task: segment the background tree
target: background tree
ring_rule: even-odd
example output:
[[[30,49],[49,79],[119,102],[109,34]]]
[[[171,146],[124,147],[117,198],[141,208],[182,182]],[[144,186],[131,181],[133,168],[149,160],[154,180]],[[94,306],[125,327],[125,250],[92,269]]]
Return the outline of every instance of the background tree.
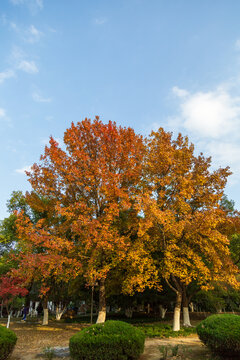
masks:
[[[11,306],[13,303],[14,298],[18,296],[24,296],[28,293],[27,289],[23,287],[22,282],[20,279],[6,276],[2,276],[0,279],[0,298],[2,301],[3,306],[5,306],[7,311],[8,317],[7,328],[8,328],[10,324],[11,312]]]
[[[222,210],[219,204],[222,198],[225,185],[230,172],[228,168],[210,171],[211,159],[205,157],[201,154],[195,157],[193,145],[188,143],[188,138],[179,134],[176,140],[172,140],[172,134],[165,132],[161,127],[158,132],[153,132],[148,142],[148,151],[145,162],[145,192],[142,203],[144,215],[139,235],[145,238],[146,247],[159,267],[159,271],[169,286],[176,294],[176,301],[174,315],[173,330],[180,330],[180,312],[183,295],[187,291],[187,287],[193,280],[203,288],[208,288],[213,280],[224,280],[236,285],[235,274],[237,270],[232,263],[229,250],[229,240],[219,229],[221,224],[226,222],[226,212]],[[184,322],[188,323],[188,304],[184,303]]]
[[[72,256],[73,254],[73,244],[60,231],[62,218],[55,216],[52,207],[52,203],[45,198],[42,198],[34,193],[27,195],[27,199],[37,217],[38,221],[33,221],[23,213],[18,214],[17,227],[19,240],[18,245],[18,252],[16,256],[19,265],[16,269],[12,269],[13,276],[20,277],[26,285],[32,286],[34,282],[38,283],[43,306],[43,325],[48,325],[48,301],[56,287],[61,288],[60,284],[68,282],[73,277],[72,270],[75,269],[75,275],[77,272],[78,265]],[[61,293],[58,297],[61,298]]]

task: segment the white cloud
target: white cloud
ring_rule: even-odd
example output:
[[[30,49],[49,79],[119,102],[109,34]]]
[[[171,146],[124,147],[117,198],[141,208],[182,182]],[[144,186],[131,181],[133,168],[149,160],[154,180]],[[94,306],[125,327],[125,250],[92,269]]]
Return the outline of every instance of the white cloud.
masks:
[[[50,122],[55,119],[54,118],[52,115],[48,115],[44,118],[48,121]]]
[[[46,145],[44,146],[49,145],[49,138],[42,138],[41,140],[41,144]]]
[[[17,5],[25,3],[25,0],[10,0],[11,3],[15,5]]]
[[[95,18],[94,21],[96,25],[102,25],[106,23],[107,22],[107,18],[103,17],[99,17],[101,18]]]
[[[6,112],[5,109],[1,108],[0,109],[0,118],[4,118],[6,116]]]
[[[25,33],[24,40],[30,43],[34,43],[39,41],[43,34],[40,30],[39,30],[33,25],[31,25]]]
[[[235,43],[235,48],[238,52],[240,49],[240,39],[237,39]]]
[[[234,131],[240,120],[240,97],[232,97],[227,91],[216,89],[218,90],[207,92],[200,92],[192,94],[189,94],[187,98],[182,98],[182,102],[180,106],[181,112],[180,114],[182,122],[182,126],[189,132],[197,135],[201,137],[219,138]]]
[[[3,83],[6,79],[14,77],[15,74],[13,70],[9,69],[10,70],[5,70],[4,72],[0,72],[0,83]]]
[[[48,31],[52,33],[57,33],[57,30],[51,27],[48,27]]]
[[[15,69],[24,71],[25,72],[30,74],[34,74],[39,72],[39,70],[35,62],[27,59],[28,57],[26,53],[20,48],[15,46],[16,47],[13,47],[10,58],[10,60],[12,63],[12,65]]]
[[[232,143],[226,140],[227,141],[212,141],[206,144],[209,153],[213,154],[213,155],[219,166],[222,164],[227,164],[229,161],[236,166],[238,166],[240,171],[239,161],[240,159],[240,146],[236,143]]]
[[[25,174],[26,171],[31,171],[31,166],[25,166],[19,169],[17,169],[14,171],[20,174]]]
[[[20,48],[16,46],[15,45],[12,49],[10,58],[12,62],[17,63],[15,62],[19,63],[18,62],[26,57],[26,53]]]
[[[43,0],[10,0],[10,4],[11,3],[14,5],[26,5],[30,10],[34,12],[37,9],[41,10],[43,7]]]
[[[17,33],[19,31],[18,26],[15,24],[17,23],[11,22],[9,24],[11,28],[12,29],[16,31]]]
[[[185,97],[189,94],[188,91],[187,91],[184,89],[182,89],[176,86],[175,85],[172,89],[173,94],[180,98]]]
[[[7,124],[7,127],[8,125],[11,129],[13,126],[11,119],[7,116],[6,110],[4,108],[0,108],[0,120]]]
[[[39,30],[38,31],[34,25],[31,25],[29,29],[29,33],[32,33],[30,34],[37,37],[41,35],[41,32]]]
[[[33,25],[27,28],[19,27],[16,23],[12,22],[9,22],[9,24],[10,28],[16,32],[25,42],[31,43],[35,43],[39,41],[43,35],[44,34]]]
[[[189,136],[190,140],[194,143],[197,153],[202,151],[205,156],[212,156],[212,161],[213,167],[222,167],[229,166],[234,175],[230,177],[230,185],[239,182],[240,176],[240,99],[238,89],[237,79],[235,82],[223,84],[210,91],[190,92],[184,89],[181,89],[176,86],[172,89],[173,94],[178,96],[179,110],[174,117],[168,119],[167,128],[172,131],[179,131]]]
[[[6,14],[1,14],[0,17],[0,22],[2,25],[6,25],[8,23]]]
[[[37,66],[34,61],[29,61],[23,60],[19,63],[18,68],[19,69],[30,74],[34,74],[39,72],[37,71],[39,71]]]
[[[35,91],[32,95],[33,100],[40,103],[49,103],[53,100],[50,98],[45,98],[38,93],[36,92]]]
[[[17,153],[17,151],[16,147],[14,147],[10,145],[9,144],[6,148],[6,150],[12,152],[13,153]]]
[[[36,5],[41,9],[43,8],[43,0],[34,0],[36,1]]]
[[[205,152],[212,156],[213,163],[213,167],[216,168],[222,167],[229,166],[232,173],[232,177],[231,175],[228,182],[230,186],[231,185],[239,184],[240,176],[240,166],[239,162],[240,156],[240,146],[239,142],[230,142],[229,139],[222,139],[219,141],[204,142],[203,147]]]

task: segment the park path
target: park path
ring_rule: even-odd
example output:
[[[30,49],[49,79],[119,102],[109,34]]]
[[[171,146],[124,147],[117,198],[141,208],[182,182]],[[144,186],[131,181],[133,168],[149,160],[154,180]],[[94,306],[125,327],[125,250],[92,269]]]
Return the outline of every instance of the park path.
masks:
[[[202,345],[200,341],[196,335],[193,335],[189,337],[171,338],[167,339],[149,338],[146,339],[144,352],[141,356],[139,360],[157,360],[161,359],[161,353],[159,348],[162,346],[173,346],[178,345],[192,349],[191,350],[191,354],[187,357],[189,360],[194,359],[194,360],[203,359],[208,359],[208,352],[206,348]],[[14,356],[9,360],[32,360],[36,359],[40,360],[44,358],[35,356],[40,352],[35,350],[36,351],[24,354],[22,352],[20,356]],[[69,356],[61,359],[70,360]]]
[[[201,358],[202,360],[208,358],[209,352],[206,347],[202,344],[197,335],[194,334],[188,337],[170,338],[166,339],[152,338],[147,338],[145,342],[145,347],[144,352],[141,356],[139,360],[158,360],[161,358],[161,354],[160,347],[163,346],[172,346],[179,345],[191,349],[191,354],[188,355],[189,359],[196,359]]]
[[[18,340],[12,355],[8,360],[31,360],[36,359],[36,355],[42,352],[44,348],[60,346],[65,347],[69,345],[69,338],[82,328],[82,324],[71,324],[50,322],[49,326],[42,326],[37,324],[23,323],[16,321],[11,323],[10,328],[15,331],[18,337]],[[151,338],[146,338],[144,351],[139,360],[159,360],[161,357],[161,352],[159,348],[162,346],[171,346],[180,345],[182,349],[184,346],[188,353],[185,358],[189,360],[208,360],[209,352],[200,342],[196,334],[193,334],[187,337],[171,338],[167,339]],[[43,358],[38,357],[39,360]],[[65,357],[66,360],[70,358]]]
[[[191,349],[191,353],[186,357],[190,360],[207,359],[208,357],[208,350],[202,344],[196,335],[193,335],[189,337],[174,338],[166,339],[159,339],[155,338],[151,339],[146,339],[145,344],[144,352],[141,356],[139,360],[157,360],[161,359],[161,353],[159,348],[162,346],[172,346],[179,345]],[[24,355],[22,354],[21,360],[32,360],[36,359],[37,352],[33,352]],[[64,360],[70,360],[70,357],[65,357]],[[20,360],[18,357],[17,358],[13,358],[13,360]],[[38,356],[38,359],[41,360],[42,358]]]

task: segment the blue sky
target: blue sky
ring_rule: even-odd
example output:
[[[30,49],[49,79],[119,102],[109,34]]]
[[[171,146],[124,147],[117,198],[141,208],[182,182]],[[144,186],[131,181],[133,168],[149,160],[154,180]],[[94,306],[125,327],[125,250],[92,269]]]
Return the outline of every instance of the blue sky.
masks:
[[[175,133],[181,132],[189,137],[196,147],[196,151],[212,157],[214,167],[229,165],[234,173],[229,180],[226,192],[240,209],[240,85],[240,26],[239,22],[240,4],[239,0],[204,0],[200,1],[184,0],[44,0],[1,0],[0,7],[0,127],[1,152],[0,220],[7,215],[6,202],[13,190],[30,190],[24,170],[39,160],[50,135],[61,141],[64,132],[71,122],[81,121],[85,117],[93,118],[98,114],[103,121],[112,120],[123,126],[130,126],[144,135],[161,126]]]

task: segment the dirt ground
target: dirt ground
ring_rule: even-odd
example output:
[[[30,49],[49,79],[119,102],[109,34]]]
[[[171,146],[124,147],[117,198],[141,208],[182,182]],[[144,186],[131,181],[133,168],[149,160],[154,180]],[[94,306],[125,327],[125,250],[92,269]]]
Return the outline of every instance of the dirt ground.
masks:
[[[162,350],[163,352],[163,347],[168,349],[168,355],[167,359],[172,360],[170,359],[183,360],[214,360],[212,355],[208,349],[201,343],[197,335],[194,334],[187,337],[172,338],[166,339],[157,339],[159,338],[146,339],[145,344],[145,349],[143,354],[140,358],[140,360],[158,360],[162,359],[163,355]],[[177,356],[172,356],[172,352],[171,348],[178,346]]]
[[[19,320],[12,320],[9,328],[17,334],[18,340],[13,353],[9,360],[31,360],[36,359],[36,355],[42,352],[45,348],[58,346],[67,347],[69,343],[69,338],[82,328],[84,324],[74,324],[58,323],[50,321],[48,326],[43,326],[39,323],[29,320],[25,323],[23,323]],[[169,359],[190,360],[213,360],[210,353],[205,346],[203,346],[196,335],[192,335],[188,337],[164,339],[152,338],[154,339],[146,339],[144,353],[140,358],[140,360],[161,360],[163,347],[168,348]],[[178,345],[178,357],[172,357],[170,348],[177,345]],[[2,320],[0,322],[4,326],[6,321]],[[37,356],[39,360],[45,358]],[[71,358],[64,357],[66,360]]]
[[[16,321],[12,320],[10,324],[10,329],[14,331],[18,338],[17,343],[15,347],[12,355],[8,360],[31,360],[35,358],[37,354],[41,353],[45,348],[59,346],[64,347],[69,345],[69,338],[82,328],[85,325],[74,324],[58,323],[50,321],[48,326],[42,326],[40,323],[32,322],[29,320],[25,323],[21,322],[20,320]],[[0,321],[3,326],[6,321]],[[41,357],[37,358],[41,360]]]

